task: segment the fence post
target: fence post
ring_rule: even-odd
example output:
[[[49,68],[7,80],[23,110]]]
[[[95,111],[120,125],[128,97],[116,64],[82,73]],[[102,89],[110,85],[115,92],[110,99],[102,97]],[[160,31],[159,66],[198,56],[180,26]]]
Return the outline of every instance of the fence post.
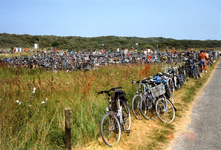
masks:
[[[66,137],[65,142],[66,142],[65,145],[66,150],[71,150],[71,125],[70,112],[70,108],[65,108],[65,139]]]

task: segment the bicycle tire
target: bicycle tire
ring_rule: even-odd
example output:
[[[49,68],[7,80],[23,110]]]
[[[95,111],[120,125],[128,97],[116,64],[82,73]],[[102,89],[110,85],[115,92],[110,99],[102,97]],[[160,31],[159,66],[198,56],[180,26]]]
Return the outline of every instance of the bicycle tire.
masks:
[[[197,73],[199,78],[202,78],[202,76],[199,70],[199,68],[197,68]]]
[[[116,116],[112,114],[110,113],[112,112],[109,112],[107,113],[102,117],[100,125],[100,131],[102,138],[105,143],[106,144],[111,147],[115,145],[120,141],[121,133],[121,129],[120,124]]]
[[[185,71],[185,69],[183,73],[184,79],[184,84],[186,87],[187,84],[187,80],[188,82],[187,76]]]
[[[125,102],[123,106],[122,107],[122,113],[123,123],[124,121],[123,125],[125,130],[130,130],[131,126],[131,117],[130,112],[129,105]]]
[[[179,82],[177,85],[177,91],[180,91],[181,87],[181,84]]]
[[[170,93],[172,104],[174,101],[174,90],[175,92],[174,88],[174,84],[172,79],[170,77],[168,80],[168,85]]]
[[[173,77],[173,81],[174,91],[176,90],[177,86],[177,77]]]
[[[186,76],[186,81],[190,80],[189,79],[190,72],[189,69],[187,69],[185,70]]]
[[[147,104],[147,100],[143,98],[142,99],[140,105],[140,111],[143,117],[148,120],[154,120],[158,117],[157,116],[156,112],[153,105],[152,108],[148,108],[149,105],[146,105],[149,103],[149,99],[148,98],[148,102]]]
[[[198,73],[195,72],[194,75],[194,79],[196,79],[197,81],[198,77]]]
[[[166,123],[170,123],[174,120],[175,116],[175,110],[173,105],[172,102],[165,98],[161,98],[157,100],[155,107],[157,115],[161,121]],[[167,104],[168,106],[165,105]]]
[[[142,115],[140,111],[140,107],[141,99],[142,99],[140,95],[135,95],[132,100],[132,111],[136,119],[141,120],[142,119]]]

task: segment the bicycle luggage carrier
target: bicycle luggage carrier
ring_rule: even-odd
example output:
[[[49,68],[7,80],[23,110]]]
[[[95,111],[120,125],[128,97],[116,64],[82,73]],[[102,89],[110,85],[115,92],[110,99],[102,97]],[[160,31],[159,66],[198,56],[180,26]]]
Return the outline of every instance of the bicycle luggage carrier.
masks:
[[[157,97],[158,97],[166,93],[165,86],[162,82],[161,84],[155,86],[151,88],[150,89],[151,92],[154,98]]]

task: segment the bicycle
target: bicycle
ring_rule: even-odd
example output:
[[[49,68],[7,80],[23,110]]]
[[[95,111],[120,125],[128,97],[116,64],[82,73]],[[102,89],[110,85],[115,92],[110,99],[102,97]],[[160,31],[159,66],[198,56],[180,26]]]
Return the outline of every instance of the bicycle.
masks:
[[[178,69],[178,73],[180,76],[183,82],[182,81],[182,85],[186,85],[187,80],[186,69],[185,71],[185,66],[183,66],[183,64],[184,63],[180,64]]]
[[[167,99],[165,95],[166,91],[165,92],[165,87],[164,83],[157,83],[156,81],[150,80],[149,82],[148,80],[148,85],[146,89],[145,93],[141,100],[140,107],[140,109],[141,113],[145,119],[150,120],[155,120],[158,116],[161,121],[166,123],[170,123],[174,120],[175,116],[175,112],[176,110],[171,101]]]
[[[132,111],[136,119],[141,120],[142,118],[141,119],[140,105],[142,97],[144,94],[144,92],[146,88],[146,83],[148,83],[146,80],[148,79],[144,79],[140,81],[136,81],[132,80],[132,84],[135,83],[139,84],[138,85],[138,90],[132,99]]]
[[[130,114],[129,105],[127,104],[127,100],[125,96],[125,93],[121,90],[116,90],[119,89],[123,88],[121,87],[116,87],[106,91],[101,91],[97,93],[100,94],[106,93],[108,95],[109,105],[110,103],[109,108],[106,108],[106,112],[107,111],[103,117],[102,117],[100,125],[100,131],[102,138],[105,143],[106,144],[111,147],[114,145],[115,145],[120,141],[121,133],[121,125],[123,128],[125,133],[130,133],[131,123],[131,118]],[[110,93],[111,91],[111,95]]]

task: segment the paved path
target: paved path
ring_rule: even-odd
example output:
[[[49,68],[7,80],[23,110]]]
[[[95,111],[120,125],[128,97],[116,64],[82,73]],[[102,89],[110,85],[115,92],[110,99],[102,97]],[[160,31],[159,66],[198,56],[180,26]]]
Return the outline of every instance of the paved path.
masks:
[[[191,122],[192,123],[188,124],[187,130],[191,130],[191,132],[182,134],[173,141],[172,146],[172,150],[221,150],[221,62],[220,62],[213,74],[210,81],[205,86],[193,107],[191,118]]]

